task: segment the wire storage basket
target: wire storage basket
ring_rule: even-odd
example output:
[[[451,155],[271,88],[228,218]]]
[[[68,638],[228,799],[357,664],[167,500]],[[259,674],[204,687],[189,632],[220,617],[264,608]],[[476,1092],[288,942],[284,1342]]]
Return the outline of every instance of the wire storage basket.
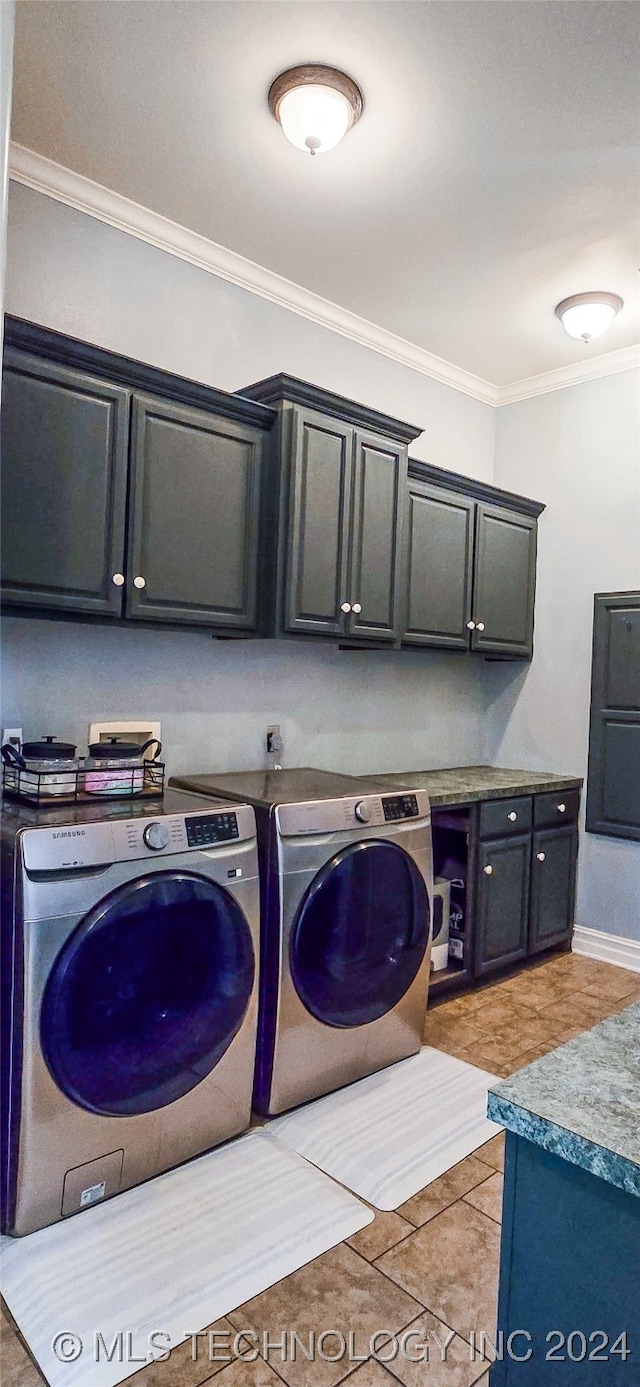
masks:
[[[161,797],[164,792],[165,765],[162,761],[147,759],[138,767],[118,767],[117,776],[112,769],[92,768],[88,771],[81,759],[77,770],[35,771],[5,759],[3,763],[3,795],[26,802],[33,806],[45,808],[68,803],[79,803],[136,797]]]

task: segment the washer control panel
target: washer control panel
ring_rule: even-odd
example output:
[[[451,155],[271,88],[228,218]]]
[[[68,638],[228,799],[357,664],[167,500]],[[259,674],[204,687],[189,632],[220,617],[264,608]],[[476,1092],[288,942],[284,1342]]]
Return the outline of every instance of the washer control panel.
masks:
[[[419,813],[418,803],[416,794],[401,794],[396,796],[383,797],[382,801],[385,821],[392,821],[418,817]]]
[[[219,812],[204,815],[190,816],[185,820],[186,825],[188,847],[204,847],[237,839],[239,835],[237,815],[235,811]]]

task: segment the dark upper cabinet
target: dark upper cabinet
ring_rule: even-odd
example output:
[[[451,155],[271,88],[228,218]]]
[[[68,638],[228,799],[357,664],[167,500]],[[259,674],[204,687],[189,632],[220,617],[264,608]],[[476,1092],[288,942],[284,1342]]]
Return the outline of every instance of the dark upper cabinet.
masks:
[[[267,634],[304,633],[371,645],[398,641],[401,627],[401,588],[404,505],[408,460],[407,445],[421,430],[297,379],[282,374],[242,389],[241,396],[277,407],[279,415],[272,456],[272,497],[266,525],[274,530],[269,564],[271,591],[262,625]]]
[[[284,623],[286,631],[339,636],[346,629],[341,604],[347,600],[349,573],[350,519],[353,479],[353,429],[348,425],[309,410],[299,409],[291,418],[290,499]]]
[[[530,911],[529,920],[529,952],[533,953],[570,939],[573,930],[578,836],[578,829],[570,824],[563,828],[554,827],[535,831],[532,838]]]
[[[352,607],[346,625],[349,636],[391,640],[398,636],[400,615],[399,608],[402,553],[404,488],[406,479],[407,455],[404,445],[387,442],[373,435],[356,432],[354,441],[351,558],[347,599]]]
[[[640,839],[640,591],[595,595],[589,754],[586,815],[586,828],[588,832],[630,839]]]
[[[451,491],[438,483],[438,478],[448,476],[425,464],[412,461],[408,485],[404,587],[403,643],[471,650],[494,656],[532,658],[533,645],[537,520],[542,508],[538,503],[513,496],[513,508],[498,503],[502,494],[492,487],[451,474]]]
[[[405,554],[405,603],[403,640],[412,644],[467,649],[469,645],[468,623],[471,618],[475,501],[460,494],[446,492],[429,485],[410,480],[407,495]]]
[[[128,576],[126,591],[126,615],[139,619],[249,628],[255,627],[262,433],[244,424],[218,418],[208,412],[149,397],[136,396],[133,403]]]
[[[519,515],[502,508],[481,503],[477,506],[473,610],[472,648],[479,651],[501,654],[507,653],[531,658],[533,651],[533,627],[536,561],[537,522],[530,517]]]
[[[480,843],[478,855],[478,871],[476,893],[475,946],[475,974],[480,976],[525,957],[528,950],[529,889],[531,837],[528,833]]]
[[[121,611],[124,572],[125,514],[129,420],[129,395],[126,389],[81,371],[9,348],[5,352],[2,406],[2,600],[15,605],[116,615]]]
[[[260,543],[260,508],[266,435],[277,418],[271,409],[166,373],[10,317],[6,321],[2,411],[3,534],[2,600],[9,605],[159,622],[186,623],[250,631],[257,628],[256,594]]]

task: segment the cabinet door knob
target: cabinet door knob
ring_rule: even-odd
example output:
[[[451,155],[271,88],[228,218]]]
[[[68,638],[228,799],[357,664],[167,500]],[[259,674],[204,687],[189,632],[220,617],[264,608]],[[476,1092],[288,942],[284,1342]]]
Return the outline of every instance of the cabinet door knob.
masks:
[[[478,622],[476,628],[476,629],[480,631],[484,631],[485,627],[484,623],[480,622]]]
[[[125,576],[121,573],[117,572],[112,575],[112,580],[113,584],[119,587],[123,586],[125,582]]]
[[[541,851],[536,854],[537,858],[538,861],[542,862],[546,859],[546,855],[545,853]]]
[[[349,613],[352,609],[351,604],[347,602],[343,602],[341,605],[341,610],[345,613]]]
[[[563,813],[567,812],[566,811],[566,804],[562,803],[561,803],[556,807],[558,808],[558,812]]]
[[[512,811],[508,813],[508,819],[514,823],[517,819],[517,813],[516,811]]]
[[[490,865],[486,865],[483,870],[486,875],[491,875],[493,871],[493,867]]]
[[[467,629],[472,630],[476,629],[475,628],[475,623],[473,620],[469,620],[466,625],[467,625]]]
[[[133,584],[135,588],[140,590],[145,588],[146,584],[145,578],[141,576],[136,576],[133,580]]]
[[[352,606],[352,611],[358,615],[362,610],[361,604],[356,602]]]

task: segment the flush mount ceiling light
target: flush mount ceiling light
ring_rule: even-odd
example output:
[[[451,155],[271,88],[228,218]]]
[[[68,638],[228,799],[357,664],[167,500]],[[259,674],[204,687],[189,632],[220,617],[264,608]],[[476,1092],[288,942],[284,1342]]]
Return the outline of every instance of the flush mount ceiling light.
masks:
[[[604,333],[623,306],[623,300],[617,295],[606,292],[591,292],[570,296],[556,306],[555,313],[562,323],[566,331],[572,338],[581,339],[586,343]]]
[[[313,155],[325,152],[335,147],[360,117],[363,107],[363,97],[356,83],[346,74],[334,68],[317,64],[307,64],[289,69],[278,76],[271,85],[268,95],[269,106],[273,116],[280,124],[286,137],[296,147]]]

